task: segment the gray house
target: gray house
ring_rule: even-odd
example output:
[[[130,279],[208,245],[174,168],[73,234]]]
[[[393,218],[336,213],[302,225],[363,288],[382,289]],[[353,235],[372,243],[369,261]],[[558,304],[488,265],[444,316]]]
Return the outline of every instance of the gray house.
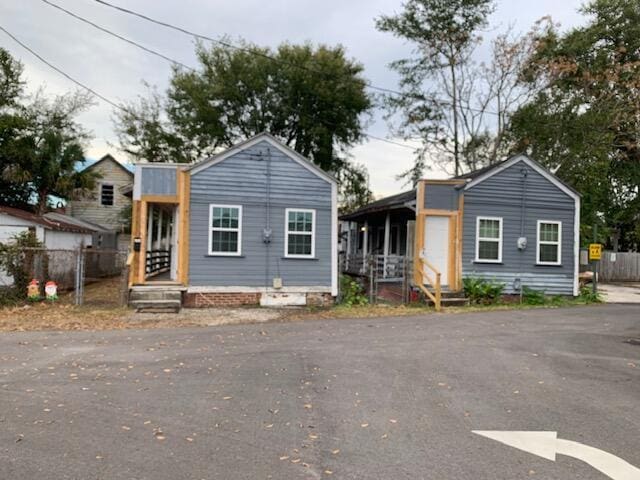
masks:
[[[380,200],[342,217],[343,236],[346,240],[345,271],[352,273],[365,273],[369,260],[373,257],[379,278],[390,283],[398,282],[402,277],[403,265],[407,257],[413,257],[412,281],[432,298],[444,290],[456,291],[462,289],[462,278],[469,276],[486,278],[504,283],[506,293],[519,293],[524,286],[551,294],[578,295],[578,275],[580,195],[532,159],[524,155],[517,155],[495,165],[448,180],[421,180],[415,190]]]
[[[338,270],[337,247],[337,183],[331,176],[268,134],[262,134],[208,159],[192,165],[145,163],[136,165],[133,194],[133,251],[130,280],[133,299],[150,300],[143,292],[155,291],[155,299],[168,300],[177,298],[175,293],[163,295],[157,292],[178,291],[186,306],[234,305],[245,304],[281,305],[326,304],[337,295]]]

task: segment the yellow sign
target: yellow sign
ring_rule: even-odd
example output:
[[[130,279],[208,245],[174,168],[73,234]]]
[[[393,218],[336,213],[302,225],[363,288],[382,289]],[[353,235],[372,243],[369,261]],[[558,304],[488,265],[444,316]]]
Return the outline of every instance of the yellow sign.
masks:
[[[602,252],[602,246],[601,244],[593,243],[594,244],[589,244],[589,259],[592,260],[601,260]]]

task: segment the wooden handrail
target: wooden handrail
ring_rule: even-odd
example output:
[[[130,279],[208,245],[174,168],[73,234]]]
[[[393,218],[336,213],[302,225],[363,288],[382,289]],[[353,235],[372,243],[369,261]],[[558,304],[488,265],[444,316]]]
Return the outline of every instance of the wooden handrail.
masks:
[[[418,257],[419,262],[416,262],[416,268],[414,268],[414,281],[418,286],[434,303],[436,311],[441,311],[441,272],[427,260],[421,257]],[[426,277],[429,282],[434,288],[435,294],[424,286],[424,277]],[[428,273],[424,271],[424,266],[431,270],[432,270],[435,275],[435,283],[432,278]]]

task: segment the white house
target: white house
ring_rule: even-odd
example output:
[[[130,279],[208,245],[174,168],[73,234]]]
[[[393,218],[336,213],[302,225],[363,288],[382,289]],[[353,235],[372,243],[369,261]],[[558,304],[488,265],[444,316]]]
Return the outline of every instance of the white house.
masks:
[[[81,247],[92,247],[92,239],[95,231],[87,226],[80,225],[71,218],[60,214],[47,214],[40,216],[24,210],[0,205],[0,243],[11,242],[16,235],[29,231],[33,231],[38,239],[49,250],[72,250]],[[0,286],[12,285],[12,279],[0,270]],[[71,270],[75,268],[74,264],[63,266]],[[60,274],[65,272],[56,271],[51,273]],[[58,266],[57,270],[63,267]]]

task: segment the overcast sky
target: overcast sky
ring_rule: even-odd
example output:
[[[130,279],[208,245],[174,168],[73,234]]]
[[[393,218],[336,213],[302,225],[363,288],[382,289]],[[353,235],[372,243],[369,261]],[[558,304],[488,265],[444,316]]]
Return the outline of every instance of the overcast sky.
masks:
[[[339,43],[345,46],[349,55],[364,64],[366,77],[377,86],[397,88],[397,76],[386,67],[393,60],[406,56],[411,46],[375,29],[374,18],[400,10],[401,0],[254,0],[126,0],[109,0],[113,3],[212,37],[226,35],[273,47],[284,41],[299,43],[307,41],[332,45]],[[117,102],[132,99],[145,92],[143,80],[164,90],[170,74],[169,64],[65,14],[38,0],[1,0],[0,5],[0,24],[50,62],[103,95]],[[196,65],[192,38],[101,5],[92,0],[49,0],[96,23],[189,65]],[[549,15],[565,29],[583,22],[577,10],[582,2],[578,0],[501,0],[490,20],[491,27],[484,37],[488,39],[512,23],[517,31],[526,31],[540,16]],[[413,150],[371,139],[351,151],[356,161],[366,165],[370,173],[371,187],[377,197],[401,191],[403,185],[393,178],[412,164]],[[25,73],[31,89],[44,85],[49,93],[62,93],[75,87],[71,82],[50,69],[0,31],[0,45],[8,50],[25,65]],[[122,161],[128,160],[117,148],[112,126],[112,106],[99,102],[79,119],[95,135],[87,150],[89,158],[99,158],[109,151]],[[374,135],[389,138],[388,125],[376,114],[367,130]],[[440,178],[446,174],[435,169],[429,176]]]

